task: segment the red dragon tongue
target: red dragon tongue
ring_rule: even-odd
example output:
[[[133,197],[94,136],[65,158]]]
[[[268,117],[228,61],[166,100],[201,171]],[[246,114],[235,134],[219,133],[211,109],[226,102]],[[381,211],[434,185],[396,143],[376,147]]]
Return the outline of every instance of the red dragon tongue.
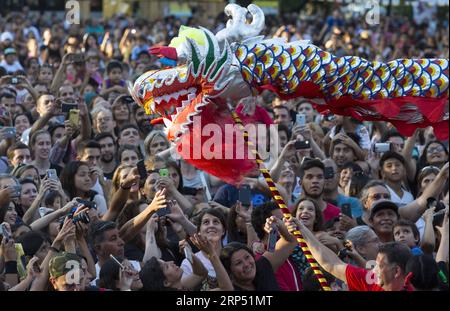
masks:
[[[188,129],[180,138],[177,142],[177,151],[182,158],[197,168],[217,177],[230,184],[239,184],[244,177],[254,172],[257,168],[255,159],[249,159],[249,154],[246,147],[235,143],[242,141],[237,135],[242,135],[242,133],[236,133],[234,138],[229,136],[234,133],[227,133],[225,125],[233,125],[233,121],[225,105],[218,105],[211,103],[206,106],[202,107],[202,111],[198,116],[193,119],[194,123],[188,125]],[[174,127],[179,120],[180,114],[175,121]],[[237,156],[242,153],[245,157]],[[207,127],[211,129],[206,132]]]

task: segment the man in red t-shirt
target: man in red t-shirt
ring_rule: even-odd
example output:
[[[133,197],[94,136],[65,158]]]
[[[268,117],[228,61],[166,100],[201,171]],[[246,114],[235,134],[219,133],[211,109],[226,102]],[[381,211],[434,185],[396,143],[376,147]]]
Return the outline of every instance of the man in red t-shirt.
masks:
[[[297,220],[293,218],[289,221],[295,223],[302,233],[310,249],[311,253],[321,267],[326,271],[347,284],[350,291],[397,291],[404,290],[406,264],[412,255],[410,250],[406,245],[395,242],[389,242],[380,246],[377,256],[374,270],[368,270],[347,264],[340,259],[332,250],[320,243],[313,233]],[[287,225],[290,232],[295,226],[291,223]],[[413,289],[409,285],[406,289],[409,291]]]
[[[334,205],[323,200],[323,195],[325,179],[324,176],[324,164],[320,160],[316,159],[312,159],[303,161],[300,168],[300,176],[302,191],[303,191],[302,196],[313,199],[317,202],[323,214],[324,222],[328,222],[330,220],[339,217],[340,213],[340,209]]]

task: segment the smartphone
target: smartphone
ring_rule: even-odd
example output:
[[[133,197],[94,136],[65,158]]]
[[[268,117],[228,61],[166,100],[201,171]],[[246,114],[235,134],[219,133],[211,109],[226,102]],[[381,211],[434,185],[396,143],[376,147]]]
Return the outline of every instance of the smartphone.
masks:
[[[184,249],[184,253],[185,257],[191,264],[192,266],[193,264],[193,254],[191,246],[188,244],[186,245],[185,245]]]
[[[2,130],[3,134],[3,138],[6,139],[15,138],[16,136],[16,128],[14,127],[3,127]]]
[[[170,213],[170,211],[168,207],[164,207],[166,208],[162,208],[158,210],[157,211],[156,213],[158,217],[162,217],[165,216]]]
[[[69,120],[72,125],[76,128],[80,127],[79,126],[79,110],[77,109],[71,109],[69,112]]]
[[[307,140],[297,140],[294,145],[296,150],[299,150],[310,149],[310,142]]]
[[[46,174],[49,179],[52,180],[58,180],[58,178],[57,173],[55,169],[49,169]]]
[[[159,173],[161,177],[168,177],[169,175],[168,169],[166,168],[161,168],[163,169],[159,169]]]
[[[82,199],[79,198],[75,200],[79,203],[80,203],[80,206],[83,205],[89,208],[90,209],[96,209],[97,207],[95,202]],[[78,208],[74,208],[75,210]]]
[[[60,100],[58,101],[61,102],[61,111],[64,113],[70,112],[70,110],[77,110],[78,108],[78,104],[74,103],[70,103],[64,102]]]
[[[11,237],[8,229],[4,223],[3,222],[0,226],[0,235],[1,235],[7,240],[5,241],[9,241],[9,240]]]
[[[40,273],[41,271],[41,269],[37,261],[36,262],[35,261],[33,265],[33,269],[36,273]]]
[[[333,167],[325,167],[324,172],[324,178],[326,179],[330,179],[334,177],[334,171]]]
[[[242,206],[247,207],[249,207],[251,204],[251,190],[249,185],[243,185],[239,190],[238,200],[241,202]]]
[[[391,150],[391,144],[389,143],[376,143],[373,148],[373,151],[377,153],[383,153],[387,152]]]
[[[12,77],[11,80],[11,84],[18,84],[18,78],[16,77]]]
[[[140,180],[146,180],[148,175],[146,167],[145,162],[144,160],[141,160],[137,162],[137,166],[138,172],[140,176]]]
[[[110,258],[111,258],[119,265],[121,269],[125,270],[125,268],[122,264],[114,255],[110,254]]]
[[[341,210],[342,214],[343,214],[351,218],[352,218],[352,213],[350,204],[346,203],[341,206]]]
[[[81,63],[85,61],[84,55],[80,53],[71,53],[67,55],[69,62]]]
[[[267,249],[268,252],[273,252],[275,251],[275,247],[278,239],[278,232],[275,226],[273,224],[272,230],[269,235]]]
[[[306,116],[304,114],[298,113],[296,116],[296,124],[302,126],[306,125]]]
[[[442,226],[444,220],[445,214],[445,210],[442,210],[434,214],[433,219],[433,227],[438,226]]]

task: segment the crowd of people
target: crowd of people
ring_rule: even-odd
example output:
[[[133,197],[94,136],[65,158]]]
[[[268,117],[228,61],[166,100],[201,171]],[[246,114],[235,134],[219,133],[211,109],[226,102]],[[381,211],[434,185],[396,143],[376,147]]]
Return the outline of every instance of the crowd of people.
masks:
[[[361,122],[350,117],[317,114],[312,101],[301,99],[284,101],[264,91],[255,101],[278,127],[279,153],[268,168],[293,217],[285,220],[262,176],[247,177],[240,187],[230,185],[197,169],[181,159],[173,159],[164,126],[150,123],[157,116],[147,114],[129,95],[126,82],[132,82],[144,72],[164,66],[147,50],[153,45],[167,45],[183,22],[175,16],[148,23],[145,19],[119,16],[106,20],[84,20],[81,25],[69,25],[58,17],[24,10],[0,17],[0,291],[127,291],[131,290],[318,291],[322,288],[292,232],[299,228],[332,290],[386,291],[415,290],[447,290],[449,243],[448,141],[437,141],[432,128],[417,129],[411,137],[404,137],[388,122]],[[267,35],[293,40],[306,39],[338,56],[353,55],[380,61],[406,57],[448,57],[448,23],[434,18],[417,23],[406,16],[382,16],[380,25],[367,25],[364,19],[349,17],[337,8],[330,13],[314,10],[267,19]],[[209,28],[217,31],[223,27],[223,20],[215,18]],[[196,27],[202,23],[194,18],[183,23]],[[305,124],[296,123],[299,114],[304,116]],[[138,165],[142,160],[146,168],[144,174]],[[249,200],[245,200],[244,189],[249,189]],[[297,141],[310,142],[298,147]]]

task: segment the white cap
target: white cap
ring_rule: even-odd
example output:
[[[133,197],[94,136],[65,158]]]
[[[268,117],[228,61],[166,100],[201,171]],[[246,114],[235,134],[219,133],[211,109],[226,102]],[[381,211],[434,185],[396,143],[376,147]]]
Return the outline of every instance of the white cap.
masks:
[[[12,33],[8,31],[6,31],[2,33],[0,37],[0,42],[3,42],[7,40],[12,41],[14,40],[14,37]]]

